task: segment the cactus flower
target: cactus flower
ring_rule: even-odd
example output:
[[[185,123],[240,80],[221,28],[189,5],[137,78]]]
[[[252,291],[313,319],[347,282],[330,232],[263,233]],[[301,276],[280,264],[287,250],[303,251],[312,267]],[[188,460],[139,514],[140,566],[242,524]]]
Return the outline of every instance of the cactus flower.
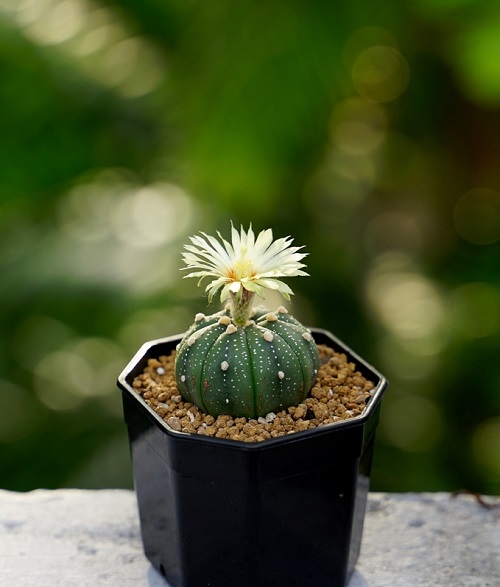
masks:
[[[247,233],[241,228],[240,233],[232,226],[232,243],[228,242],[218,233],[221,242],[209,235],[191,237],[192,245],[186,245],[183,259],[186,264],[185,269],[200,269],[185,276],[205,278],[211,276],[216,278],[207,285],[209,304],[217,291],[221,290],[220,297],[221,303],[230,298],[233,319],[237,325],[244,325],[250,313],[252,299],[255,294],[264,299],[264,289],[277,290],[288,300],[293,292],[279,277],[303,276],[308,275],[300,269],[306,266],[300,262],[307,254],[297,252],[303,247],[291,247],[292,239],[288,237],[274,241],[271,228],[260,232],[256,239],[251,225]]]
[[[292,317],[282,305],[274,313],[262,307],[252,308],[255,295],[264,298],[266,289],[278,291],[288,300],[293,292],[289,286],[277,278],[308,275],[301,269],[306,266],[300,261],[307,255],[299,251],[303,248],[292,246],[290,236],[273,241],[272,231],[268,228],[255,236],[251,227],[246,231],[242,228],[238,232],[232,225],[231,244],[218,233],[220,240],[205,234],[192,237],[183,254],[186,270],[193,270],[185,277],[200,277],[199,283],[206,277],[215,277],[205,288],[210,302],[219,289],[221,302],[229,302],[224,310],[210,316],[199,313],[177,349],[176,364],[176,381],[182,396],[210,415],[229,414],[234,416],[257,417],[295,405],[304,400],[314,383],[319,364],[318,350],[309,330]]]

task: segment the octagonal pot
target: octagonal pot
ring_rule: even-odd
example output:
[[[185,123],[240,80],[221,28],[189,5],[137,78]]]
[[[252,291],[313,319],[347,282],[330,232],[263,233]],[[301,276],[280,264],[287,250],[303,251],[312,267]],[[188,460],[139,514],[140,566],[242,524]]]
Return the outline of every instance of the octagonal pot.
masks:
[[[152,565],[165,576],[172,587],[264,587],[289,586],[342,587],[347,583],[359,555],[367,496],[375,433],[379,418],[381,399],[388,383],[381,374],[330,333],[323,330],[311,329],[317,344],[325,344],[348,357],[362,374],[375,385],[371,398],[361,416],[253,444],[174,431],[132,388],[133,379],[142,372],[149,359],[170,354],[183,337],[174,336],[145,343],[119,376],[118,385],[122,392],[125,419],[128,429],[144,550]]]

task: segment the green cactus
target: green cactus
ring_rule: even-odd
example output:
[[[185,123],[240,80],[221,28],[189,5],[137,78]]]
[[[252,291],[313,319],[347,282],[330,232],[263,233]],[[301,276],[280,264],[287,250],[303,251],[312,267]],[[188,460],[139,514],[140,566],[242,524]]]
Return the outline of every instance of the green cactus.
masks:
[[[299,262],[306,254],[297,252],[299,247],[290,247],[292,240],[288,237],[273,242],[271,230],[262,231],[256,239],[250,226],[249,232],[232,230],[232,244],[221,238],[222,244],[214,238],[206,235],[191,238],[192,245],[187,245],[184,260],[188,269],[200,269],[186,277],[217,277],[206,287],[210,301],[217,290],[221,289],[221,301],[228,299],[229,303],[224,310],[210,316],[199,314],[177,348],[175,368],[177,386],[184,399],[196,405],[203,411],[214,416],[226,414],[236,417],[256,418],[300,403],[305,399],[314,383],[319,366],[319,353],[310,332],[289,314],[282,305],[274,313],[262,307],[251,308],[255,294],[263,297],[264,288],[277,290],[288,300],[292,292],[288,286],[276,278],[283,276],[307,275],[300,269],[305,266]]]
[[[302,402],[308,394],[315,380],[319,364],[319,354],[313,338],[307,329],[280,307],[275,313],[262,308],[255,308],[245,326],[236,326],[232,320],[230,310],[225,310],[209,317],[199,314],[179,345],[176,360],[176,379],[179,390],[183,397],[206,413],[216,416],[224,414],[240,417],[254,418],[282,410]]]

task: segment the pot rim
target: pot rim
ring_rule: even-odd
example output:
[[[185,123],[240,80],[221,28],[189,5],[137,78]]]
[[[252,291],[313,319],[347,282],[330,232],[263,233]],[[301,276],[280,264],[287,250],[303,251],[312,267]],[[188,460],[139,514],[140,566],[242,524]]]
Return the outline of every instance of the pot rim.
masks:
[[[138,350],[120,374],[117,381],[118,387],[136,400],[167,434],[182,438],[187,441],[199,442],[245,448],[250,451],[257,450],[280,443],[298,441],[306,436],[326,434],[334,430],[341,430],[349,427],[362,426],[369,420],[379,404],[388,385],[388,380],[377,370],[338,338],[326,329],[316,328],[310,328],[313,335],[319,334],[323,338],[329,339],[337,346],[336,350],[346,353],[348,360],[354,362],[358,369],[362,367],[378,380],[375,384],[371,397],[362,413],[355,417],[282,436],[268,439],[253,443],[194,434],[175,430],[169,426],[157,412],[147,404],[141,396],[137,393],[129,382],[130,377],[138,375],[133,373],[141,362],[145,360],[148,352],[156,346],[179,342],[185,334],[179,334],[153,339],[142,344]]]

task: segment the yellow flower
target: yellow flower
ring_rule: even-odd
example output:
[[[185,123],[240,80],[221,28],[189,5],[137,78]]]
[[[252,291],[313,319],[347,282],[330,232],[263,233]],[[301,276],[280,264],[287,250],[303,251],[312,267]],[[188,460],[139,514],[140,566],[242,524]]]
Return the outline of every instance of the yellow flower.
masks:
[[[192,245],[186,245],[183,259],[186,264],[185,270],[197,269],[184,277],[200,277],[200,282],[206,277],[216,277],[207,286],[209,303],[220,288],[221,303],[225,301],[231,293],[241,297],[245,290],[263,298],[265,289],[278,291],[288,300],[293,292],[279,277],[303,276],[309,275],[300,269],[306,266],[300,262],[308,253],[297,252],[304,247],[290,247],[293,240],[290,236],[273,241],[272,229],[268,229],[259,233],[256,238],[251,226],[246,233],[242,226],[239,232],[231,225],[231,244],[218,233],[219,240],[204,233],[190,238]]]

